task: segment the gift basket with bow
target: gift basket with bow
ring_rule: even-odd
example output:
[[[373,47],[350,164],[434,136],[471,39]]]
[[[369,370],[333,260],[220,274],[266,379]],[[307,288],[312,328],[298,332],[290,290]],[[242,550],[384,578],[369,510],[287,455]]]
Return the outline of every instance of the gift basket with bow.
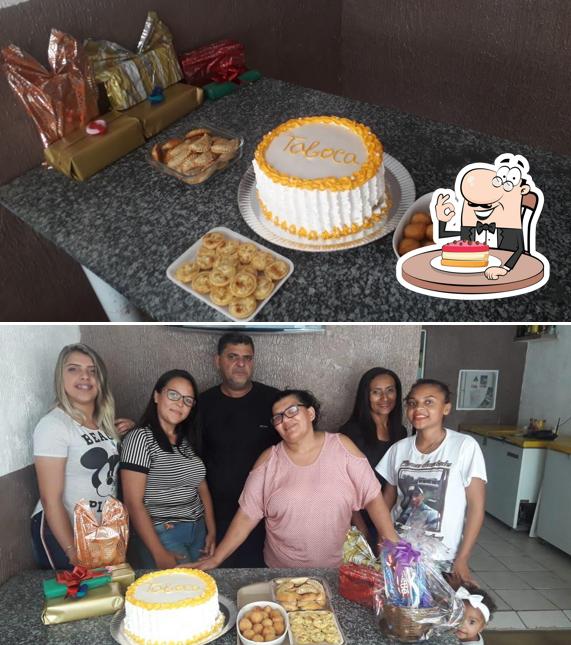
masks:
[[[412,642],[429,639],[435,632],[451,630],[461,622],[463,614],[463,604],[446,581],[437,565],[430,555],[434,538],[422,535],[418,537],[414,546],[409,542],[401,540],[396,544],[388,541],[384,542],[381,551],[381,559],[384,578],[384,589],[377,597],[376,612],[379,617],[381,630],[387,635],[403,641]]]

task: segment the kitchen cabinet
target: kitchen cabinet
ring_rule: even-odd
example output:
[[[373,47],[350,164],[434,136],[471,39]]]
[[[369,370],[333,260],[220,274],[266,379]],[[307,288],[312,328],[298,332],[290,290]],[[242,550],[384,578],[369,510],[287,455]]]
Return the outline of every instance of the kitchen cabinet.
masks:
[[[571,454],[548,449],[541,498],[538,511],[537,535],[546,541],[571,555]]]
[[[485,460],[488,479],[485,511],[513,528],[529,528],[535,505],[537,501],[545,464],[546,449],[520,447],[502,438],[497,438],[469,432],[481,447]]]

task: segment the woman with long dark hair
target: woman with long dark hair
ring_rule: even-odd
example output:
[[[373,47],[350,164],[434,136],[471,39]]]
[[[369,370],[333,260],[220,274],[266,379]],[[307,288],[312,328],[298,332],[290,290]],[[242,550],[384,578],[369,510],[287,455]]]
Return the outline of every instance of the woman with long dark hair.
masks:
[[[348,436],[367,458],[373,470],[392,445],[408,435],[402,424],[402,386],[398,375],[392,370],[381,367],[374,367],[363,374],[359,382],[352,414],[346,423],[340,428],[339,432]],[[353,522],[365,535],[372,546],[376,546],[377,537],[375,528],[366,511],[353,513]],[[383,485],[384,479],[377,473],[379,481]]]
[[[194,378],[185,370],[172,370],[163,374],[154,386],[152,395],[137,428],[129,433],[123,442],[120,467],[124,501],[128,509],[135,532],[134,541],[140,560],[140,566],[147,568],[172,568],[181,563],[194,561],[202,555],[210,555],[214,552],[216,531],[211,497],[205,478],[205,467],[196,450],[194,422],[198,392]]]

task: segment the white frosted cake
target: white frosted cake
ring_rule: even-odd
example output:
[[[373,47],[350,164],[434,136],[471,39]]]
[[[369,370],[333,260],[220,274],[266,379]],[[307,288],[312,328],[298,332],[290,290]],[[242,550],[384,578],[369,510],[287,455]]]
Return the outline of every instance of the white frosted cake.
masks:
[[[129,586],[125,599],[125,632],[132,641],[146,645],[176,644],[189,645],[196,643],[222,630],[224,619],[219,610],[218,592],[215,580],[203,571],[184,568],[178,568],[154,572],[143,576]]]
[[[256,179],[257,195],[261,210],[266,219],[290,234],[313,240],[327,240],[351,235],[372,227],[383,219],[388,210],[388,200],[386,195],[382,144],[369,128],[352,120],[330,116],[295,118],[282,124],[264,136],[255,152],[253,163]]]

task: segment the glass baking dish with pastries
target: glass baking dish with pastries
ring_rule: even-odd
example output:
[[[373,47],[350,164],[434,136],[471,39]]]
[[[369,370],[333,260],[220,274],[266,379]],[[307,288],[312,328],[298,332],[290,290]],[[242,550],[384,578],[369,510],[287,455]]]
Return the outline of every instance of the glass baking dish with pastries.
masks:
[[[334,612],[329,610],[317,610],[315,611],[304,611],[288,612],[289,626],[292,645],[344,645],[345,639]]]
[[[148,159],[153,167],[190,185],[201,184],[237,161],[242,155],[244,139],[236,134],[227,130],[207,124],[198,124],[176,136],[157,142],[151,149]]]
[[[284,607],[288,612],[295,611],[331,609],[330,599],[330,592],[327,584],[325,580],[314,577],[295,577],[291,578],[276,578],[271,581],[272,593],[273,599]]]

